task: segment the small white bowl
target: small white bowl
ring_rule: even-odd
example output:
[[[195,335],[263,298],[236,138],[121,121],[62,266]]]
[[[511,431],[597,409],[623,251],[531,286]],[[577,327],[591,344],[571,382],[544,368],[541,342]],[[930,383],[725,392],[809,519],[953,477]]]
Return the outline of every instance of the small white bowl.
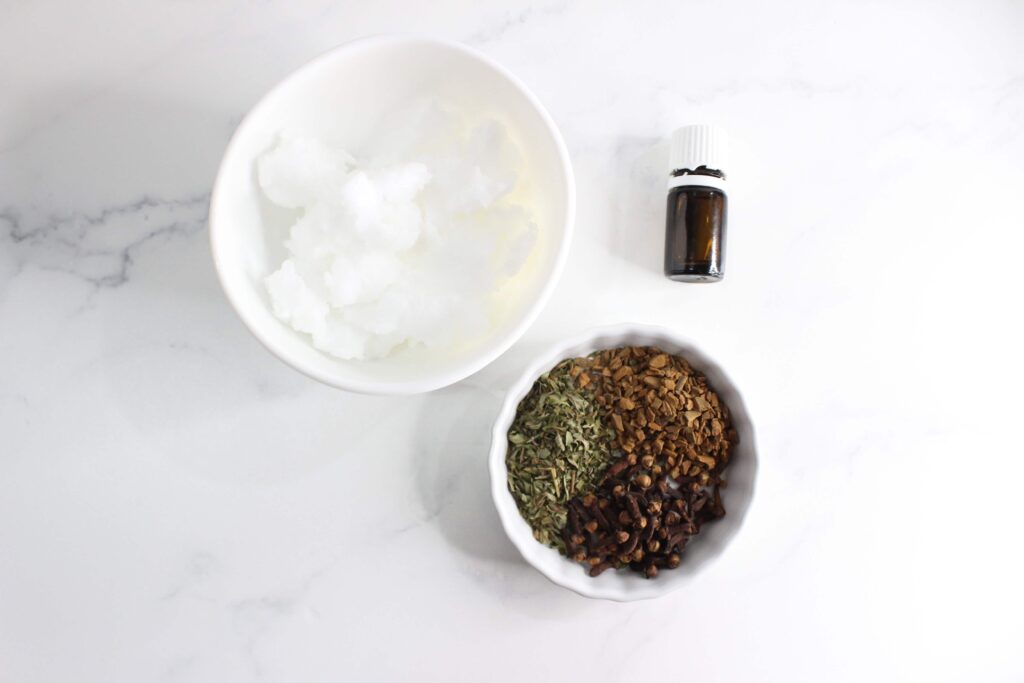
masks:
[[[558,344],[536,359],[509,390],[493,428],[489,465],[493,498],[505,532],[527,562],[553,582],[586,597],[622,601],[642,600],[661,596],[684,586],[717,557],[740,528],[752,497],[757,466],[757,457],[753,426],[739,392],[720,368],[679,335],[665,328],[626,324],[595,329]],[[587,355],[595,351],[628,345],[655,346],[671,354],[682,356],[707,377],[710,384],[729,408],[739,440],[726,471],[727,486],[721,492],[726,514],[724,518],[706,524],[686,548],[681,566],[672,570],[664,570],[651,580],[627,570],[607,571],[596,577],[590,577],[581,565],[562,556],[558,551],[535,540],[530,527],[522,517],[508,488],[506,463],[507,435],[520,402],[527,394],[538,377],[552,368],[563,359]]]
[[[212,194],[209,221],[214,262],[225,293],[246,326],[272,353],[294,368],[322,382],[351,391],[385,394],[421,393],[449,385],[481,369],[507,350],[527,329],[546,302],[562,270],[571,238],[575,211],[575,184],[569,156],[556,126],[534,95],[513,75],[483,55],[458,43],[408,36],[382,36],[358,40],[335,49],[307,63],[271,90],[244,118],[226,149]],[[342,361],[316,350],[305,336],[295,332],[273,315],[263,279],[283,262],[287,224],[275,223],[275,210],[264,201],[255,180],[254,162],[284,128],[354,149],[386,114],[425,97],[433,97],[504,123],[520,146],[527,170],[523,175],[533,188],[539,235],[535,265],[517,281],[516,301],[484,340],[449,356],[414,350],[403,351],[385,359],[370,361]]]

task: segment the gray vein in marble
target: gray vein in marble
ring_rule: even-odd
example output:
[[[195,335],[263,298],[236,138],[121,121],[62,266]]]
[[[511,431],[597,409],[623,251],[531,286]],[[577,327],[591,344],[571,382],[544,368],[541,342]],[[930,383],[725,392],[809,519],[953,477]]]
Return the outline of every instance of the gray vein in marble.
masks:
[[[695,105],[706,104],[756,91],[771,94],[788,93],[804,97],[814,97],[824,95],[842,95],[857,91],[861,88],[856,82],[838,83],[819,83],[803,78],[787,78],[772,82],[754,82],[732,81],[687,92],[680,92],[677,85],[660,85],[658,91],[677,96],[684,102]]]
[[[146,195],[133,202],[105,207],[94,213],[74,212],[63,214],[50,213],[33,208],[25,209],[10,206],[0,211],[0,239],[10,242],[16,263],[15,277],[27,266],[64,273],[85,281],[97,290],[121,286],[129,280],[133,261],[138,251],[148,244],[161,238],[188,237],[205,227],[209,193],[175,199],[167,199]]]
[[[564,12],[568,6],[568,2],[561,2],[550,6],[538,9],[537,7],[530,6],[518,12],[506,12],[500,22],[477,31],[461,40],[465,43],[471,45],[478,46],[499,40],[515,29],[519,28],[536,19],[550,17]]]
[[[285,618],[296,614],[317,581],[324,577],[335,566],[335,561],[330,561],[319,569],[307,575],[293,590],[236,601],[228,604],[227,608],[231,614],[236,634],[242,639],[244,651],[248,660],[254,676],[261,680],[265,678],[265,672],[259,658],[258,647],[264,636]],[[314,615],[319,614],[310,606],[306,606],[307,611]]]
[[[330,559],[290,586],[268,591],[260,595],[232,600],[207,595],[209,588],[208,584],[216,579],[222,568],[215,556],[209,552],[199,551],[191,555],[182,577],[159,599],[163,602],[190,600],[208,605],[207,609],[226,612],[231,620],[233,629],[254,679],[263,680],[266,676],[259,650],[261,642],[278,627],[283,619],[302,613],[320,616],[315,608],[305,602],[318,581],[325,577],[337,565],[338,559]],[[179,652],[172,655],[165,668],[165,677],[172,678],[180,672],[180,668],[189,666],[196,659],[196,654]]]
[[[174,659],[165,667],[164,676],[164,680],[178,680],[188,675],[193,670],[196,660],[194,657],[183,656]]]
[[[999,86],[995,91],[999,94],[994,103],[995,109],[1011,108],[1015,100],[1024,97],[1024,74],[1010,79]]]
[[[383,543],[387,544],[395,542],[405,535],[423,528],[431,521],[435,519],[441,514],[443,506],[439,506],[429,510],[410,521],[406,523],[388,530],[383,536]]]
[[[199,586],[215,572],[217,568],[216,558],[208,552],[199,552],[194,554],[190,560],[189,566],[183,578],[176,582],[170,590],[162,596],[160,600],[172,600],[186,593],[191,597],[211,602],[214,600],[207,598],[203,598],[195,594],[195,589]]]

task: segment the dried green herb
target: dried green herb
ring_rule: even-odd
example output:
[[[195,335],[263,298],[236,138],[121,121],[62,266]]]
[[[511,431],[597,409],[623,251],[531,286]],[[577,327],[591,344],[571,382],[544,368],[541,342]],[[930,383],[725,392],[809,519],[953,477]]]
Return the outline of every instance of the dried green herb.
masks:
[[[573,358],[560,363],[537,381],[519,405],[516,416],[508,433],[509,445],[506,461],[509,488],[523,517],[530,525],[537,540],[566,552],[561,532],[567,526],[567,501],[594,490],[613,458],[609,445],[614,437],[614,431],[603,422],[593,393],[582,388],[575,378],[581,373]]]

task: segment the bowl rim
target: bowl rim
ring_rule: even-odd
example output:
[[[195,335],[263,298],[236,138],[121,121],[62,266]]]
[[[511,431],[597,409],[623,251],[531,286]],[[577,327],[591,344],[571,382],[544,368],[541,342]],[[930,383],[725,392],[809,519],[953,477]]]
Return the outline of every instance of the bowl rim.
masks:
[[[215,268],[221,286],[232,308],[252,335],[277,358],[294,369],[324,384],[357,393],[381,395],[407,395],[424,393],[448,386],[474,374],[488,365],[508,350],[534,322],[547,303],[563,272],[575,229],[576,203],[575,177],[568,149],[554,120],[533,92],[515,75],[496,61],[473,48],[456,41],[406,33],[390,33],[361,37],[332,48],[306,62],[280,80],[251,107],[232,134],[219,165],[211,194],[208,212],[209,240]],[[447,373],[422,379],[391,382],[356,379],[321,371],[294,357],[264,336],[257,321],[240,302],[240,297],[228,280],[222,266],[223,248],[218,237],[224,230],[216,221],[222,201],[225,169],[229,159],[233,157],[242,137],[269,101],[288,85],[327,63],[368,49],[403,44],[423,44],[450,49],[485,65],[514,87],[537,114],[554,144],[560,172],[566,189],[565,211],[562,220],[561,232],[549,276],[512,330],[495,344],[486,346],[484,351]]]
[[[492,427],[488,465],[492,498],[504,532],[526,562],[553,583],[588,598],[627,602],[656,598],[676,591],[718,559],[740,530],[755,496],[758,458],[755,431],[750,413],[735,384],[714,360],[702,352],[691,340],[668,327],[643,324],[621,323],[591,328],[550,345],[534,356],[522,373],[508,388]],[[538,550],[557,554],[557,550],[540,545],[529,533],[523,533],[522,518],[508,490],[505,458],[507,451],[507,433],[519,403],[539,376],[564,359],[577,347],[593,344],[605,338],[620,339],[630,337],[645,337],[659,339],[676,346],[690,349],[701,365],[710,366],[725,380],[727,390],[736,395],[729,408],[747,422],[744,440],[751,452],[751,474],[749,491],[734,528],[718,552],[706,557],[696,571],[679,576],[681,580],[669,581],[650,580],[625,586],[600,584],[582,571],[569,575],[555,574],[532,557]],[[572,562],[567,558],[558,556],[559,561]]]

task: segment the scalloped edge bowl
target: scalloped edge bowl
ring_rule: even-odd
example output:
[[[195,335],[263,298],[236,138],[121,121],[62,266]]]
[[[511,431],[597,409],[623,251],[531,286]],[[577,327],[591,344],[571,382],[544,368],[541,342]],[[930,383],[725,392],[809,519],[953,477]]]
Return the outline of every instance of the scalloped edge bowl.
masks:
[[[633,324],[622,324],[594,329],[560,342],[538,356],[510,388],[493,426],[489,463],[492,496],[505,532],[526,561],[551,581],[583,596],[624,602],[654,598],[682,588],[717,559],[740,530],[753,496],[757,464],[757,453],[753,425],[739,391],[720,367],[684,337],[667,328]],[[507,485],[506,454],[508,432],[519,404],[539,376],[564,359],[624,345],[652,345],[687,359],[695,369],[703,373],[730,410],[739,441],[726,473],[728,485],[721,491],[727,513],[723,519],[706,525],[687,547],[680,568],[661,572],[654,580],[627,571],[607,571],[597,577],[589,577],[581,566],[534,539],[530,527],[521,516]]]

